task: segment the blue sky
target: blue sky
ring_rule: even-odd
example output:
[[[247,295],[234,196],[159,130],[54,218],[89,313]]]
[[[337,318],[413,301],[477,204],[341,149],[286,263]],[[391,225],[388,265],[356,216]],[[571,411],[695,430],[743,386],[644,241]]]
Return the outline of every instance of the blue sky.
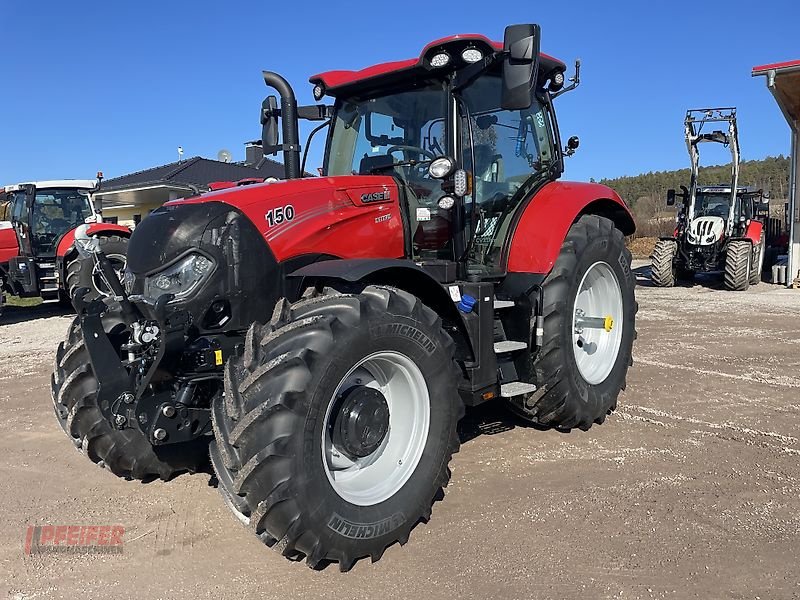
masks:
[[[505,24],[537,22],[543,26],[543,50],[571,64],[578,56],[583,63],[581,88],[558,99],[558,109],[563,138],[579,134],[582,148],[568,161],[566,177],[581,180],[684,167],[689,164],[682,138],[682,118],[687,107],[737,105],[744,159],[789,153],[789,132],[762,79],[749,77],[753,65],[800,58],[797,33],[800,11],[798,0],[705,2],[579,2],[533,2],[525,0],[498,2],[293,2],[145,0],[113,1],[0,0],[3,48],[0,54],[0,79],[6,88],[0,96],[0,183],[66,177],[92,177],[99,168],[110,177],[176,160],[179,144],[190,155],[214,157],[222,147],[232,151],[236,160],[244,159],[244,142],[260,136],[259,107],[266,90],[260,76],[261,69],[278,70],[294,85],[300,103],[312,103],[308,76],[322,70],[360,68],[374,63],[416,56],[429,40],[455,33],[482,33],[501,40]],[[310,168],[318,166],[322,143],[312,146]]]

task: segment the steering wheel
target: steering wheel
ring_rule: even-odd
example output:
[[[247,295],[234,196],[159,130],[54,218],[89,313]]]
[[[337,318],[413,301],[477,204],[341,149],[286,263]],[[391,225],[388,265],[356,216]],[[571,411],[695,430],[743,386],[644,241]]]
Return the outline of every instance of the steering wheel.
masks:
[[[395,145],[390,147],[387,151],[387,155],[390,155],[395,152],[400,151],[411,151],[424,156],[432,160],[438,157],[434,153],[421,147],[410,145]]]

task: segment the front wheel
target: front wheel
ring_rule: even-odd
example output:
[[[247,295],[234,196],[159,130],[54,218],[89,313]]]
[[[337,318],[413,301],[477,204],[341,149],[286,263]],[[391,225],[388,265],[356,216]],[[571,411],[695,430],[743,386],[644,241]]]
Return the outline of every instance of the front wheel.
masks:
[[[305,557],[311,568],[338,561],[341,571],[349,570],[357,559],[367,556],[376,562],[390,544],[406,542],[414,525],[429,518],[432,504],[449,480],[448,462],[459,446],[456,425],[463,413],[454,358],[454,346],[437,315],[412,295],[393,288],[370,286],[358,295],[328,293],[289,305],[281,301],[269,326],[253,325],[247,335],[243,356],[226,364],[225,398],[215,400],[212,413],[216,438],[210,453],[225,501],[239,519],[266,543],[294,559]]]
[[[195,472],[207,464],[207,437],[185,443],[154,447],[138,429],[117,429],[107,421],[98,403],[98,393],[99,383],[94,373],[78,317],[69,326],[66,338],[58,347],[51,379],[51,395],[56,418],[61,428],[76,448],[93,462],[122,478],[144,480],[159,478],[165,481],[184,471]]]
[[[637,307],[634,294],[635,277],[631,269],[631,255],[625,246],[623,234],[607,218],[585,214],[569,230],[553,269],[544,282],[544,342],[532,361],[539,390],[523,402],[513,405],[515,412],[536,423],[561,429],[579,428],[587,431],[594,423],[602,423],[608,413],[615,409],[620,391],[625,389],[627,369],[631,365]]]
[[[67,299],[71,302],[72,297],[76,289],[84,286],[90,290],[84,299],[88,301],[113,295],[97,269],[93,258],[78,255],[67,263],[65,287],[67,295]],[[98,242],[99,248],[107,257],[120,280],[126,266],[128,239],[117,235],[101,237]]]
[[[678,274],[675,264],[675,259],[677,252],[677,243],[673,240],[659,240],[654,248],[651,258],[651,280],[654,286],[659,287],[674,287]]]

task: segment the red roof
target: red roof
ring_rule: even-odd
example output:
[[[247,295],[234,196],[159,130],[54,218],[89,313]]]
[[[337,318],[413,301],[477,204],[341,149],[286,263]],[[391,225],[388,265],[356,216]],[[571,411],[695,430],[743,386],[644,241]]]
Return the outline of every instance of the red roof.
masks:
[[[790,61],[787,61],[769,64],[753,67],[752,72],[753,75],[759,75],[771,70],[776,70],[776,71],[788,69],[795,69],[800,68],[800,60],[794,60]]]
[[[503,49],[503,43],[492,40],[480,34],[459,34],[432,41],[424,47],[417,58],[382,63],[359,70],[337,70],[320,73],[312,76],[309,81],[313,83],[322,82],[329,91],[336,88],[353,84],[377,77],[408,70],[421,65],[424,57],[432,48],[460,41],[475,42],[496,51]],[[540,57],[551,64],[550,68],[560,67],[565,68],[564,64],[560,61],[542,53]]]

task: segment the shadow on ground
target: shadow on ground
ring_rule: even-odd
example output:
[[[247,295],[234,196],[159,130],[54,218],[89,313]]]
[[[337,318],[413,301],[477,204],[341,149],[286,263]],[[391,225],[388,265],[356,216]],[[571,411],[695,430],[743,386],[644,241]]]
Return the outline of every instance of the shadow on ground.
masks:
[[[0,318],[0,326],[8,324],[14,324],[28,321],[72,314],[75,311],[70,307],[64,306],[55,303],[51,304],[41,304],[25,307],[8,305],[4,306]]]

